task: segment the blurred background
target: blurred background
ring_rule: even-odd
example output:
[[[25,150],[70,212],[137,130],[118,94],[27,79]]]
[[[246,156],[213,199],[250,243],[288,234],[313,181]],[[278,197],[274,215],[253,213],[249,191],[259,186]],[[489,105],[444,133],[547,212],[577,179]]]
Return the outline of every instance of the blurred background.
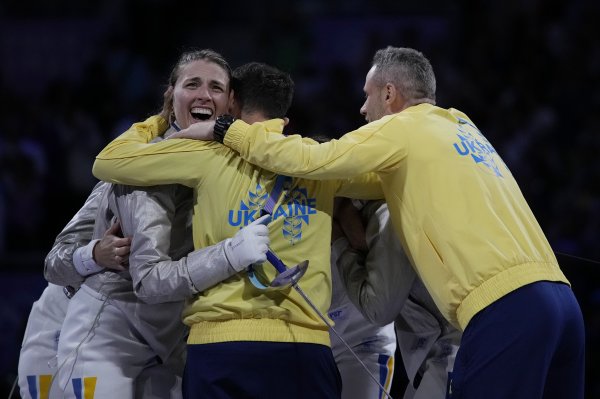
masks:
[[[587,328],[587,398],[600,398],[599,342],[600,334],[600,164],[597,160],[600,144],[600,2],[588,0],[409,1],[328,0],[278,1],[272,0],[203,2],[158,0],[44,1],[1,0],[0,7],[0,272],[2,287],[0,294],[0,396],[6,397],[15,378],[20,345],[30,307],[46,285],[42,275],[43,260],[61,229],[81,206],[96,181],[90,171],[95,154],[116,135],[160,109],[167,76],[181,51],[194,47],[215,49],[224,55],[233,67],[249,61],[267,62],[291,73],[297,87],[291,111],[289,131],[336,137],[365,123],[358,111],[364,100],[362,88],[374,51],[387,45],[414,47],[430,58],[438,79],[438,106],[458,108],[469,115],[507,163],[550,241],[582,307]],[[392,392],[401,392],[403,381],[400,369]]]

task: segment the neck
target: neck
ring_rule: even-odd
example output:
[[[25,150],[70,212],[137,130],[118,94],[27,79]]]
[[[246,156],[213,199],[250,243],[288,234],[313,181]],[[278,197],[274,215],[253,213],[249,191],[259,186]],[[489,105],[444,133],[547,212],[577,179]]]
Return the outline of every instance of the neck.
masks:
[[[432,104],[430,105],[435,105],[435,100],[428,98],[420,98],[416,99],[412,99],[404,101],[401,105],[397,106],[393,111],[393,113],[397,113],[402,111],[410,107],[425,103]]]
[[[249,124],[251,124],[255,122],[262,122],[269,119],[261,112],[256,111],[250,112],[246,112],[242,111],[240,120],[241,119],[245,122]]]

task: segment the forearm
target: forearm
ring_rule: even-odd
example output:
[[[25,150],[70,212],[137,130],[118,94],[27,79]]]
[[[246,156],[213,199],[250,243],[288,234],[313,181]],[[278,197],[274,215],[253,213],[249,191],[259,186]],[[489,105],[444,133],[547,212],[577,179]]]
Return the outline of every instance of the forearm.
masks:
[[[224,253],[224,242],[194,251],[178,261],[164,260],[137,266],[137,259],[133,259],[132,270],[139,270],[134,277],[134,290],[138,298],[148,303],[159,303],[184,300],[188,299],[200,292],[225,280],[237,273],[231,266]]]
[[[106,183],[98,183],[82,207],[59,234],[56,238],[53,246],[45,258],[44,269],[44,275],[47,281],[59,285],[80,285],[84,279],[84,275],[78,271],[74,264],[74,258],[75,252],[84,250],[84,247],[89,244],[92,238],[97,211],[106,187]]]
[[[336,179],[359,175],[363,173],[384,171],[398,166],[406,151],[398,147],[399,143],[391,144],[383,129],[388,119],[378,122],[366,125],[335,140],[317,145],[306,142],[302,137],[297,135],[285,136],[269,132],[264,123],[256,123],[249,125],[238,119],[230,126],[224,139],[224,144],[235,150],[246,160],[265,169],[285,175],[313,179]]]
[[[84,281],[85,277],[78,272],[74,265],[73,257],[76,249],[84,246],[83,244],[72,242],[64,242],[56,243],[46,257],[44,267],[44,276],[47,281],[54,284],[64,286],[68,285],[79,286]]]
[[[236,273],[227,260],[223,248],[224,242],[205,248],[193,251],[192,232],[188,222],[192,207],[192,191],[181,186],[171,185],[144,189],[128,186],[116,185],[114,189],[115,196],[111,200],[111,207],[118,213],[124,233],[133,236],[130,260],[130,273],[132,277],[134,291],[141,300],[148,303],[160,303],[184,300],[228,278]]]

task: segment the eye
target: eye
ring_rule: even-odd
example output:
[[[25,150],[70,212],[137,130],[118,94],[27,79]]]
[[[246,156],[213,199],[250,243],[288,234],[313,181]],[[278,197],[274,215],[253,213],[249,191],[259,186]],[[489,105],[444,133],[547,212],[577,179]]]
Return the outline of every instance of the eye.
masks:
[[[220,86],[214,86],[213,89],[213,91],[220,93],[224,92],[224,89]]]
[[[190,82],[185,85],[186,88],[194,88],[198,87],[198,83],[196,82]]]

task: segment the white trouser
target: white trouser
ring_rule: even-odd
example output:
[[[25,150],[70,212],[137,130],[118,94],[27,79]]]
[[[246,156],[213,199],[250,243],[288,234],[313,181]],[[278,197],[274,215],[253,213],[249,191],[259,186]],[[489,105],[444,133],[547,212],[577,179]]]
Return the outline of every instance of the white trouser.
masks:
[[[349,301],[337,308],[330,311],[329,315],[335,323],[335,329],[351,347],[370,372],[388,392],[391,386],[394,369],[394,354],[396,347],[396,340],[393,322],[383,327],[372,325]],[[356,358],[333,332],[330,332],[333,354],[342,379],[342,399],[373,399],[386,397],[378,386]]]
[[[28,319],[19,358],[18,371],[18,380],[21,397],[25,399],[36,399],[45,397],[54,398],[60,397],[55,387],[49,392],[51,378],[57,369],[57,350],[59,337],[69,300],[63,292],[63,287],[49,283],[38,300],[34,302]]]
[[[183,372],[185,356],[185,341],[176,351],[165,364],[161,364],[157,354],[141,338],[139,333],[110,299],[84,285],[70,301],[58,347],[58,373],[54,383],[63,391],[65,398],[181,398],[181,380]]]
[[[342,378],[342,399],[367,399],[386,398],[381,389],[373,380],[353,355],[349,351],[345,351],[337,356],[335,360]],[[366,365],[370,373],[378,379],[379,383],[385,387],[386,391],[390,391],[394,369],[394,357],[378,353],[367,353],[363,352],[358,354],[363,363]]]
[[[453,370],[454,362],[459,345],[461,333],[455,330],[440,338],[438,330],[429,334],[424,332],[414,333],[403,331],[397,331],[398,342],[409,380],[403,399],[445,399],[448,373]],[[417,374],[421,374],[421,379],[416,390],[413,385]]]

